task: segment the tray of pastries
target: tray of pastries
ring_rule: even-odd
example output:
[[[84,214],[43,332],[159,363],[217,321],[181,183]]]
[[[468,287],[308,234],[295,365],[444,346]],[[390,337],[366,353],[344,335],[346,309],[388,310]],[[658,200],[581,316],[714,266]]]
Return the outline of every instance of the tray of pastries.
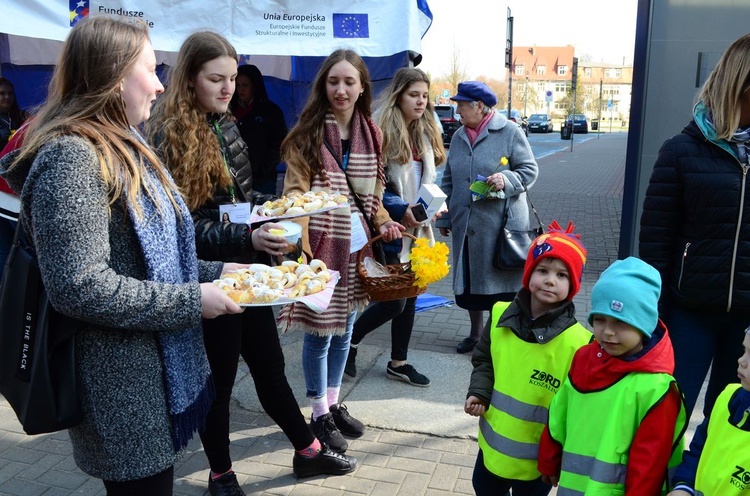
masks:
[[[329,271],[323,261],[315,259],[308,264],[303,264],[293,261],[284,261],[280,266],[270,266],[263,264],[251,264],[246,268],[223,273],[219,279],[213,281],[215,285],[226,292],[229,297],[239,305],[244,307],[282,305],[300,301],[304,303],[306,298],[329,289],[331,294],[333,288],[339,279],[339,273],[335,271]]]
[[[275,200],[270,200],[264,203],[257,209],[256,213],[258,220],[281,219],[286,219],[313,215],[344,207],[348,204],[348,196],[338,193],[329,193],[325,191],[314,192],[310,191],[303,194],[296,194],[287,196],[283,196]]]

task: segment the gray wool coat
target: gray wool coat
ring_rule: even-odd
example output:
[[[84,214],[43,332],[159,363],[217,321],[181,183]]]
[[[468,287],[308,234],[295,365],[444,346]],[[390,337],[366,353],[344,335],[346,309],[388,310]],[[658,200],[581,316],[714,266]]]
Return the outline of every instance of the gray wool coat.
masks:
[[[158,331],[197,327],[201,325],[201,291],[198,283],[174,285],[148,281],[142,252],[123,200],[116,200],[108,214],[108,197],[92,145],[82,138],[69,136],[53,140],[42,148],[32,163],[21,164],[3,175],[14,190],[21,192],[22,214],[37,251],[41,274],[52,304],[59,312],[84,320],[84,329],[76,335],[76,367],[80,398],[84,412],[84,422],[69,430],[75,462],[84,472],[101,479],[118,481],[138,479],[166,470],[179,458],[172,445],[163,378],[164,372],[157,342]],[[210,281],[220,273],[222,262],[199,263],[200,281]],[[0,159],[0,170],[6,170],[13,154]]]
[[[538,167],[529,144],[520,127],[509,121],[501,114],[496,112],[471,146],[464,126],[458,129],[452,139],[441,188],[446,194],[449,213],[438,219],[437,226],[450,228],[452,232],[453,260],[453,293],[490,294],[515,292],[522,287],[522,270],[499,270],[493,266],[492,262],[497,236],[502,226],[506,200],[492,199],[472,201],[469,187],[478,174],[486,177],[496,172],[501,158],[507,156],[509,163],[498,170],[505,176],[505,193],[509,210],[508,227],[514,230],[530,229],[529,211],[521,180],[529,190],[538,176]],[[464,261],[468,257],[471,288],[465,288]],[[468,253],[464,248],[464,240],[468,240]]]

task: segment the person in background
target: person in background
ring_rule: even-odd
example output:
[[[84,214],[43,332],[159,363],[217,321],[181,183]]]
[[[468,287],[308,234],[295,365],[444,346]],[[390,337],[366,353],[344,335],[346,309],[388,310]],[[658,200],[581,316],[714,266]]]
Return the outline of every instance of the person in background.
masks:
[[[476,81],[459,82],[457,94],[450,98],[456,102],[463,126],[453,135],[441,187],[447,198],[448,213],[435,222],[443,236],[452,235],[453,268],[453,288],[458,306],[468,311],[471,324],[470,335],[458,344],[457,352],[466,353],[472,350],[479,339],[484,323],[484,312],[491,310],[496,301],[511,301],[522,285],[523,270],[501,270],[494,267],[493,262],[497,238],[503,226],[503,220],[508,209],[508,229],[522,231],[530,230],[528,205],[524,189],[532,186],[538,176],[538,167],[529,144],[520,127],[492,108],[497,102],[497,97],[485,83]],[[480,175],[485,178],[490,190],[498,193],[474,202],[469,187]]]
[[[703,414],[708,416],[717,397],[726,385],[736,381],[735,363],[742,351],[738,346],[750,317],[750,255],[750,184],[748,147],[750,138],[750,33],[734,41],[725,52],[703,85],[693,110],[693,118],[683,130],[662,145],[653,168],[643,205],[639,238],[639,256],[659,271],[665,288],[660,301],[660,315],[670,330],[675,350],[675,377],[684,393],[688,414],[691,414],[710,368]]]
[[[13,83],[8,79],[0,76],[0,158],[18,147],[15,143],[10,147],[9,142],[17,131],[27,119],[27,113],[20,108],[16,98]],[[4,270],[5,262],[12,244],[16,227],[16,223],[20,209],[20,202],[18,196],[12,190],[4,179],[0,178],[0,282]]]
[[[13,83],[7,78],[0,76],[0,151],[4,148],[12,136],[21,126],[28,117],[27,113],[21,109],[16,98]]]
[[[666,486],[668,469],[679,464],[682,448],[682,438],[687,425],[684,405],[673,375],[674,358],[667,328],[658,319],[658,302],[661,286],[658,271],[638,258],[630,257],[615,262],[604,271],[592,289],[589,320],[596,341],[580,348],[574,356],[568,376],[550,403],[548,421],[541,438],[538,467],[545,482],[560,486],[560,494],[625,494],[629,496],[660,496]]]
[[[235,264],[197,261],[191,215],[170,175],[136,129],[149,117],[151,106],[163,88],[156,74],[156,60],[145,23],[96,15],[79,21],[70,31],[53,74],[47,98],[26,131],[23,147],[0,159],[0,169],[14,191],[21,192],[23,223],[36,250],[41,275],[52,305],[63,314],[84,322],[76,337],[76,372],[84,420],[69,431],[75,462],[82,471],[103,481],[108,495],[172,495],[174,466],[195,431],[203,428],[214,393],[201,330],[201,320],[243,311],[221,290],[211,283],[222,271],[239,267]]]
[[[271,234],[270,229],[283,227],[270,222],[257,229],[250,229],[248,224],[221,221],[221,205],[237,208],[244,204],[249,211],[250,185],[253,179],[245,145],[228,111],[229,99],[234,90],[238,56],[231,44],[217,32],[201,31],[190,35],[183,43],[171,72],[169,87],[157,104],[147,126],[149,138],[172,172],[186,200],[195,222],[195,241],[199,256],[208,260],[228,260],[245,263],[255,262],[270,264],[272,255],[279,255],[286,246],[285,237]],[[200,434],[211,469],[208,485],[211,496],[231,496],[244,494],[232,469],[229,433],[229,405],[241,354],[250,370],[261,405],[273,420],[280,426],[295,448],[293,468],[297,475],[340,474],[351,472],[356,466],[356,460],[330,451],[314,437],[301,412],[285,375],[285,364],[272,307],[248,308],[242,315],[231,315],[203,322],[203,337],[217,393],[205,428]]]
[[[5,263],[12,246],[15,234],[19,212],[21,207],[19,197],[11,188],[5,180],[0,177],[0,281],[2,281],[2,275],[4,271]],[[16,132],[10,140],[0,152],[0,158],[17,149],[22,142],[22,133]]]
[[[694,433],[689,449],[684,452],[682,462],[675,471],[672,479],[674,488],[667,496],[725,496],[746,494],[750,487],[747,474],[750,466],[750,453],[747,448],[750,437],[750,357],[750,328],[746,328],[743,343],[744,354],[739,358],[737,374],[741,382],[728,385],[718,398],[709,417],[705,417]]]
[[[383,204],[392,218],[397,220],[407,228],[406,232],[414,236],[426,238],[435,243],[430,224],[416,219],[412,211],[416,204],[418,191],[422,184],[433,184],[437,175],[436,166],[445,162],[445,153],[442,143],[442,136],[435,123],[432,105],[429,100],[429,78],[422,70],[414,68],[403,68],[398,70],[388,87],[383,92],[380,103],[376,105],[376,120],[383,133],[383,153],[385,165],[386,189],[383,198]],[[408,347],[414,321],[416,297],[376,303],[368,307],[355,323],[345,370],[350,377],[356,376],[356,362],[357,346],[367,334],[391,320],[391,359],[386,368],[386,377],[417,386],[428,387],[431,381],[407,362]],[[384,246],[387,264],[396,264],[408,261],[412,238],[405,237]]]
[[[582,273],[586,262],[587,251],[575,233],[571,222],[565,231],[554,221],[546,233],[534,240],[524,267],[523,286],[512,302],[497,302],[493,307],[490,318],[472,355],[473,370],[464,410],[467,414],[479,417],[479,449],[472,479],[474,490],[478,496],[503,495],[512,489],[514,496],[547,496],[552,486],[543,482],[537,466],[538,446],[550,403],[568,372],[573,356],[578,349],[591,341],[592,334],[576,320],[573,299],[580,289]],[[513,438],[514,443],[502,442]]]
[[[283,113],[280,107],[269,99],[261,72],[255,65],[242,65],[238,68],[236,87],[230,106],[242,139],[247,144],[250,163],[252,167],[253,190],[270,195],[276,193],[276,168],[280,160],[280,146],[287,134],[287,128]]]
[[[338,399],[354,323],[357,313],[368,305],[369,298],[356,274],[357,253],[370,237],[368,223],[372,224],[386,242],[400,237],[405,227],[391,220],[381,201],[385,184],[384,170],[381,160],[381,132],[371,118],[371,83],[368,69],[361,57],[353,51],[344,49],[335,51],[324,60],[315,78],[310,95],[297,123],[292,129],[282,145],[282,158],[287,164],[284,188],[285,195],[310,191],[344,192],[349,199],[348,208],[340,208],[318,215],[295,219],[302,227],[302,245],[305,258],[322,260],[328,268],[339,272],[340,278],[327,309],[320,315],[302,304],[285,305],[280,311],[279,321],[283,330],[304,330],[302,358],[307,394],[312,406],[312,429],[316,436],[337,452],[344,452],[349,446],[344,436],[361,437],[365,430],[364,424],[349,414],[348,409]],[[368,247],[366,255],[373,256]]]

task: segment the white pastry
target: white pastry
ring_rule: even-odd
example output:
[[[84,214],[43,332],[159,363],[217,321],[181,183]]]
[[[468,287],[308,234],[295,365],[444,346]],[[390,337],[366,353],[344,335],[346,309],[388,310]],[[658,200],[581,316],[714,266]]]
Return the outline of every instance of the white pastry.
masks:
[[[310,263],[309,265],[311,269],[316,272],[316,273],[327,269],[327,267],[325,263],[321,260],[317,259],[313,259]]]

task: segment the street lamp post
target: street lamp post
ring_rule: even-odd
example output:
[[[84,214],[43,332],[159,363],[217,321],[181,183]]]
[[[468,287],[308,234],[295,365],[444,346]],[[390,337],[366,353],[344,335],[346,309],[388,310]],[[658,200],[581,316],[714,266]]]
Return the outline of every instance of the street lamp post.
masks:
[[[507,10],[506,39],[506,51],[505,66],[508,70],[508,117],[510,118],[512,114],[511,112],[512,104],[512,87],[513,61],[512,57],[513,47],[513,18],[511,15],[511,10],[508,6]]]
[[[529,77],[530,76],[526,75],[525,89],[524,94],[524,113],[523,117],[526,118],[528,114],[527,113],[527,101],[528,87]]]

